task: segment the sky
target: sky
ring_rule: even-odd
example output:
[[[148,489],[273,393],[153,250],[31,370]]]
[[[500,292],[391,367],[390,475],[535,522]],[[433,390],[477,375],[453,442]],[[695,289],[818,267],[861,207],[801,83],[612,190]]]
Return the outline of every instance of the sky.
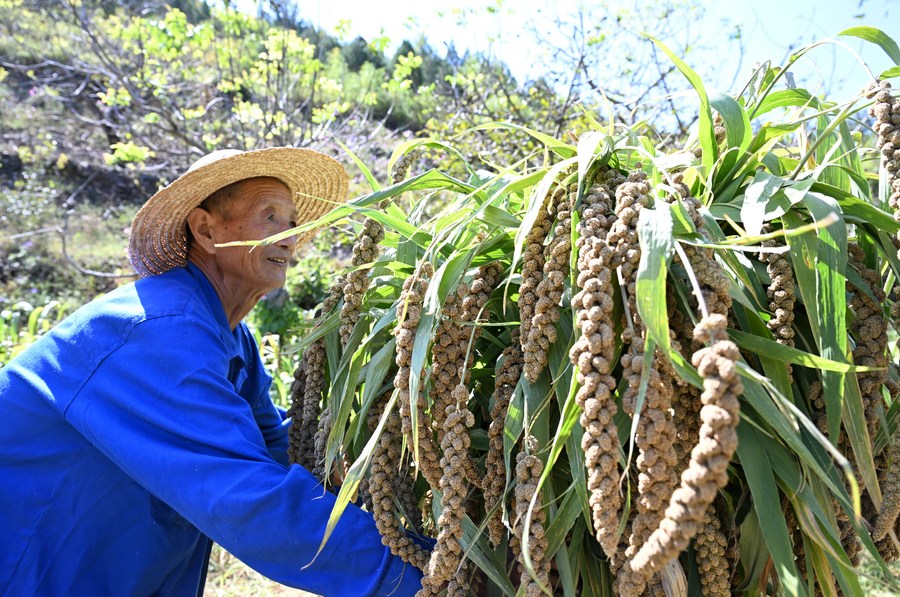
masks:
[[[544,59],[525,30],[528,19],[549,25],[555,13],[572,13],[580,3],[592,4],[585,0],[396,0],[378,2],[371,0],[295,0],[300,17],[332,33],[340,31],[345,41],[359,35],[370,41],[384,35],[390,40],[388,48],[394,48],[405,38],[416,39],[422,34],[441,55],[451,41],[460,53],[467,49],[489,53],[505,62],[520,82],[539,75]],[[709,53],[690,57],[689,62],[708,86],[724,91],[734,83],[736,73],[749,72],[755,62],[769,60],[776,64],[783,62],[792,50],[811,42],[828,38],[847,28],[863,25],[879,27],[900,44],[900,0],[701,0],[703,7],[695,25],[695,35],[707,45],[724,47],[727,39],[739,24],[743,43],[743,60],[739,61],[736,50],[726,54]],[[884,52],[875,46],[844,38],[846,46],[827,44],[811,53],[805,68],[825,80],[846,81],[848,88],[859,89],[867,80],[853,53],[858,52],[876,74],[894,65]],[[624,5],[645,0],[606,0],[607,4]],[[548,29],[543,34],[552,35],[557,32]]]

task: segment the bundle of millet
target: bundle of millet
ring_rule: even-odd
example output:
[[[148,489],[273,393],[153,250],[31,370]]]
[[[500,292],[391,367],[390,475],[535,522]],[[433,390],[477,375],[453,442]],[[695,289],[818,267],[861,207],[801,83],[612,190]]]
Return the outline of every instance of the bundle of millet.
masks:
[[[536,219],[525,239],[522,260],[522,280],[519,290],[520,338],[526,363],[537,361],[539,346],[529,341],[533,319],[538,301],[537,289],[543,278],[543,270],[545,262],[544,245],[556,214],[556,206],[566,197],[567,189],[562,186],[558,186],[544,198]],[[525,374],[527,379],[530,370],[526,367]]]
[[[894,529],[900,513],[900,439],[895,436],[888,450],[886,461],[886,471],[880,482],[882,494],[882,505],[875,522],[872,537],[875,541],[881,541],[887,538],[889,532]]]
[[[613,248],[607,243],[607,236],[614,219],[611,214],[613,185],[622,179],[609,171],[587,190],[581,204],[581,219],[577,227],[578,273],[576,282],[579,290],[571,299],[579,334],[570,351],[570,360],[577,366],[576,381],[579,387],[575,400],[582,410],[580,422],[584,430],[582,441],[588,478],[589,499],[596,538],[608,557],[614,559],[617,552],[620,499],[618,483],[619,440],[617,428],[613,419],[617,409],[612,394],[617,382],[612,375],[615,341],[612,317],[613,305]]]
[[[721,530],[721,525],[718,518],[716,504],[711,504],[706,511],[694,541],[697,564],[704,597],[731,597],[731,566],[726,558],[727,539]]]
[[[900,221],[900,97],[893,97],[891,93],[891,84],[887,81],[876,81],[868,90],[867,97],[876,100],[868,113],[875,118],[874,130],[877,136],[876,149],[882,154],[882,163],[887,173],[888,184],[890,188],[889,205],[894,211],[895,220]],[[900,240],[900,233],[898,233],[897,239]]]
[[[541,495],[537,488],[543,469],[543,463],[534,453],[538,447],[534,436],[528,436],[523,443],[526,448],[517,455],[515,497],[516,510],[515,514],[514,535],[515,541],[518,545],[518,570],[525,597],[537,597],[543,594],[544,588],[550,588],[550,578],[551,560],[549,556],[545,525],[546,519]],[[525,524],[532,499],[534,503],[527,538],[525,534]],[[524,554],[524,547],[526,542],[533,572],[533,576],[528,570]]]
[[[399,158],[397,160],[392,167],[390,175],[392,183],[395,183],[406,178],[409,174],[414,163],[421,155],[421,150],[415,149],[406,153]]]
[[[467,294],[463,299],[462,308],[464,315],[464,333],[461,337],[464,343],[460,368],[460,385],[454,390],[458,397],[460,391],[468,387],[470,376],[469,371],[474,358],[471,354],[467,360],[466,355],[482,333],[480,324],[484,319],[484,308],[499,280],[503,267],[498,263],[494,262],[480,267],[472,281]],[[467,480],[473,485],[483,489],[483,480],[475,465],[471,455],[467,450],[463,456],[463,465]],[[458,408],[465,408],[465,402],[460,404],[457,397],[452,403]],[[444,412],[450,412],[448,407]]]
[[[293,379],[290,389],[290,406],[287,412],[287,417],[291,419],[292,423],[289,429],[289,437],[288,458],[290,463],[297,463],[306,466],[303,461],[304,435],[303,420],[304,392],[306,384],[306,371],[307,363],[305,355],[300,361],[293,374]],[[314,435],[316,427],[312,426],[309,430]]]
[[[432,410],[440,441],[443,437],[443,426],[448,406],[453,403],[452,396],[453,389],[460,383],[467,385],[469,380],[468,370],[473,360],[470,349],[481,334],[481,326],[477,325],[484,316],[483,309],[498,281],[504,267],[495,262],[480,267],[469,285],[459,284],[456,293],[452,293],[445,302],[442,320],[435,334],[435,341],[432,350]],[[467,479],[480,487],[481,479],[471,461],[467,465]]]
[[[544,254],[543,275],[535,290],[536,301],[527,339],[523,342],[523,351],[525,360],[524,371],[526,378],[533,382],[537,380],[547,363],[550,345],[556,341],[557,334],[556,327],[560,314],[560,303],[563,294],[565,281],[569,274],[569,265],[571,250],[571,210],[577,196],[578,184],[571,184],[565,194],[558,195],[560,200],[556,206],[556,224],[554,228],[554,236],[545,249]]]
[[[467,561],[463,561],[451,578],[447,584],[446,597],[467,597],[474,578],[474,572],[477,570],[472,570],[473,566]]]
[[[325,447],[330,430],[330,410],[326,405],[321,416],[319,414],[319,407],[326,385],[325,375],[327,360],[324,337],[311,343],[304,355],[306,380],[304,385],[300,424],[302,443],[296,449],[299,458],[298,462],[310,470],[320,481],[325,482]],[[337,306],[342,294],[343,278],[338,278],[333,284],[321,307],[320,322]]]
[[[730,314],[732,302],[729,292],[730,282],[724,270],[715,259],[714,253],[711,249],[698,247],[691,245],[685,245],[683,251],[689,263],[682,263],[684,267],[692,270],[700,288],[701,297],[696,296],[696,289],[692,292],[691,301],[691,306],[697,308],[701,298],[706,306],[706,311],[710,314],[716,313],[727,316]],[[687,212],[698,233],[703,235],[704,227],[704,221],[700,211],[701,204],[698,199],[690,196],[680,180],[675,183],[681,185],[684,194],[680,202]],[[692,350],[696,351],[699,345],[694,341],[691,346]]]
[[[856,345],[853,351],[853,361],[855,365],[873,367],[878,370],[861,372],[856,373],[864,406],[867,428],[870,438],[874,438],[879,426],[879,419],[883,406],[881,390],[887,380],[887,367],[889,363],[887,325],[882,308],[886,296],[881,286],[881,279],[877,272],[865,266],[863,250],[858,246],[853,244],[848,247],[850,256],[849,262],[859,273],[865,287],[858,288],[848,281],[847,290],[853,293],[848,303],[854,314],[850,327],[851,332],[856,340]]]
[[[514,333],[511,338],[512,344],[502,352],[502,363],[495,372],[494,404],[491,410],[491,422],[488,433],[489,446],[485,462],[486,471],[483,484],[484,492],[485,511],[490,514],[487,525],[490,541],[495,547],[502,541],[504,530],[501,502],[507,485],[504,456],[504,446],[503,433],[509,404],[521,374],[523,358],[517,335]]]
[[[460,372],[465,358],[468,336],[466,328],[461,324],[466,317],[462,305],[463,299],[469,290],[465,283],[460,283],[455,290],[449,294],[442,307],[441,319],[435,332],[432,350],[431,384],[432,414],[435,429],[440,440],[443,435],[443,424],[446,419],[446,409],[452,403],[452,391],[460,382]]]
[[[369,272],[371,268],[361,266],[372,263],[377,259],[379,251],[379,244],[385,235],[383,226],[377,220],[368,217],[364,220],[363,227],[353,246],[352,251],[351,265],[355,268],[346,275],[346,281],[343,288],[343,303],[340,315],[342,324],[340,329],[341,343],[342,347],[346,347],[353,329],[361,314],[363,298],[369,285]]]
[[[464,461],[469,456],[470,440],[469,431],[474,423],[474,416],[466,406],[468,391],[465,386],[459,385],[454,391],[455,403],[449,406],[445,426],[445,433],[441,446],[443,453],[440,462],[442,473],[439,484],[442,495],[441,504],[443,509],[438,521],[438,533],[437,542],[427,566],[423,580],[423,595],[430,594],[452,577],[462,562],[462,548],[459,542],[462,536],[462,520],[465,514],[464,504],[467,493]]]
[[[639,415],[636,410],[644,364],[644,342],[639,338],[632,341],[628,351],[620,360],[628,385],[622,396],[623,409],[633,416],[639,416],[635,433],[635,442],[640,450],[636,463],[639,472],[638,483],[637,511],[632,523],[629,546],[625,553],[626,558],[632,557],[644,543],[663,518],[665,509],[678,482],[676,467],[678,461],[674,445],[676,432],[670,412],[672,395],[671,384],[666,383],[660,374],[657,362],[662,356],[656,353],[651,360],[643,406]]]
[[[685,244],[683,252],[687,259],[683,266],[693,271],[708,313],[717,313],[727,317],[731,308],[728,279],[721,265],[716,261],[712,250]],[[699,414],[702,407],[699,389],[688,383],[675,383],[673,387],[672,407],[673,413],[673,424],[676,430],[675,449],[678,462],[676,470],[679,476],[688,465],[690,454],[699,432],[700,424]],[[693,339],[694,326],[689,319],[670,302],[670,327],[674,334],[673,344],[685,357],[701,348],[701,344]],[[679,172],[672,179],[674,192],[668,195],[669,202],[678,202],[688,214],[698,234],[704,237],[705,223],[700,211],[701,205],[699,200],[691,196],[688,188],[683,181],[682,176]],[[696,288],[689,297],[689,306],[697,310],[700,304]]]
[[[882,154],[882,164],[887,174],[889,197],[888,202],[894,213],[894,219],[900,222],[900,97],[892,96],[890,82],[878,80],[874,83],[867,96],[875,100],[869,114],[875,117],[875,130],[877,137],[876,148]],[[895,495],[888,504],[887,491],[883,489],[884,501],[876,523],[876,533],[882,536],[877,545],[883,557],[893,560],[900,556],[897,548],[892,539],[886,536],[890,526],[889,519],[893,517],[897,521],[895,511],[900,509]],[[897,285],[894,289],[895,300],[891,308],[891,318],[895,327],[900,326],[900,303],[897,299]],[[892,491],[896,491],[896,480],[892,477],[897,474],[890,468],[885,483]],[[896,233],[895,244],[900,250],[900,233]],[[896,448],[892,447],[890,455],[896,455]],[[895,460],[891,459],[892,468],[896,468]],[[892,446],[896,444],[896,437]]]
[[[697,531],[707,509],[719,490],[727,484],[729,463],[737,447],[737,427],[739,416],[739,395],[744,390],[735,365],[741,354],[736,345],[727,339],[725,315],[712,314],[703,318],[696,326],[695,336],[698,341],[709,341],[710,345],[695,352],[691,360],[704,381],[703,406],[700,414],[702,422],[699,441],[693,451],[690,464],[681,477],[681,484],[673,494],[663,520],[634,557],[622,566],[617,577],[617,592],[624,597],[639,596],[653,575],[685,549]]]
[[[769,312],[773,315],[767,324],[777,342],[786,346],[793,347],[795,333],[792,326],[794,318],[794,307],[796,300],[793,272],[790,261],[785,253],[760,253],[760,260],[764,262],[771,282],[765,291],[769,300]],[[763,247],[778,247],[778,242],[773,239],[762,242]],[[786,364],[790,376],[792,369],[790,362]],[[772,230],[771,226],[767,225],[764,231],[768,232]]]
[[[423,301],[433,269],[430,263],[425,262],[415,273],[405,280],[397,305],[397,315],[398,321],[393,332],[396,339],[396,348],[395,361],[399,369],[394,380],[394,386],[398,391],[401,419],[401,429],[411,448],[414,444],[410,382],[413,346],[417,327],[420,320]],[[418,449],[414,454],[417,466],[431,486],[438,486],[442,472],[439,454],[427,416],[424,392],[419,391],[416,403],[416,426]]]
[[[646,175],[642,170],[638,169],[631,173],[624,182],[616,188],[615,214],[617,218],[609,231],[607,242],[615,251],[614,267],[618,267],[623,290],[627,299],[628,314],[639,328],[639,317],[636,306],[636,294],[635,290],[636,274],[641,254],[637,226],[640,211],[648,204],[650,188]]]
[[[395,492],[398,476],[398,464],[401,459],[402,437],[400,416],[395,407],[388,415],[380,436],[373,451],[368,486],[371,498],[373,515],[384,545],[388,546],[392,552],[406,562],[424,570],[428,562],[429,554],[412,540],[401,523],[395,507]]]

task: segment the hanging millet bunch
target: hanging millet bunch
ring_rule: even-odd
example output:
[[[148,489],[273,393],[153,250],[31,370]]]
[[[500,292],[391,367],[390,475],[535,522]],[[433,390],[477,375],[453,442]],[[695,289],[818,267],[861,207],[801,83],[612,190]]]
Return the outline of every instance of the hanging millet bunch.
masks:
[[[888,455],[886,459],[886,471],[883,479],[879,479],[882,492],[882,506],[875,521],[872,539],[879,542],[889,538],[888,533],[895,528],[900,512],[900,442],[895,434],[894,439],[888,450]]]
[[[887,173],[888,182],[890,189],[889,203],[894,212],[895,220],[900,221],[900,97],[896,98],[891,95],[891,84],[887,81],[876,81],[869,89],[867,97],[876,100],[869,110],[869,114],[875,118],[874,130],[877,136],[876,149],[882,154],[882,162]],[[900,240],[900,232],[897,239]]]
[[[462,536],[462,520],[465,514],[464,503],[467,494],[464,460],[469,456],[470,440],[469,430],[474,423],[474,416],[466,406],[468,391],[465,386],[459,385],[454,390],[454,404],[448,407],[448,413],[445,422],[445,434],[441,445],[443,452],[440,462],[443,472],[439,484],[442,494],[441,504],[443,509],[438,521],[438,537],[423,579],[423,589],[419,594],[424,595],[436,593],[441,585],[452,577],[462,561],[462,548],[459,542]]]
[[[494,404],[491,410],[491,422],[488,433],[489,445],[485,465],[486,471],[483,484],[484,490],[485,511],[489,513],[496,508],[488,520],[488,533],[492,545],[496,546],[501,542],[505,528],[502,521],[502,502],[507,483],[505,467],[503,431],[510,402],[521,375],[523,358],[518,338],[514,331],[511,338],[511,344],[502,353],[502,363],[495,372]]]
[[[617,553],[620,498],[618,482],[619,441],[617,428],[613,418],[617,409],[612,395],[617,383],[612,373],[615,345],[615,334],[612,320],[613,300],[612,262],[614,252],[607,242],[607,235],[613,222],[611,193],[622,176],[612,170],[601,173],[599,181],[588,189],[581,202],[581,218],[577,228],[578,267],[577,284],[579,291],[571,298],[579,334],[570,351],[570,360],[578,367],[576,378],[579,388],[576,395],[576,402],[582,410],[580,422],[584,430],[582,442],[588,479],[589,500],[596,537],[608,558],[613,560]]]
[[[538,301],[537,289],[543,277],[543,270],[545,262],[544,245],[556,214],[556,206],[566,197],[567,189],[563,186],[558,186],[545,197],[534,224],[526,236],[523,251],[522,280],[519,291],[519,307],[521,324],[520,335],[526,366],[524,372],[528,381],[535,381],[541,371],[530,368],[527,364],[540,360],[537,354],[540,346],[529,341],[533,319]]]
[[[551,560],[549,556],[545,525],[545,514],[541,495],[538,489],[538,483],[543,472],[543,463],[534,452],[537,451],[537,440],[532,436],[527,436],[523,442],[525,449],[519,452],[516,459],[515,514],[514,539],[517,546],[514,550],[518,556],[518,570],[525,597],[538,597],[544,594],[542,587],[549,589]],[[527,542],[528,550],[534,575],[529,574],[524,555],[524,546]],[[532,499],[534,503],[527,538],[525,534],[525,524]]]
[[[317,455],[315,438],[318,432],[320,404],[326,384],[325,380],[326,358],[324,338],[320,338],[309,345],[294,373],[294,381],[291,388],[291,405],[290,410],[292,419],[291,432],[289,436],[289,458],[292,463],[298,463],[316,474],[316,463],[321,459],[322,467],[317,477],[324,481],[324,446],[321,453]],[[338,278],[332,286],[322,305],[320,313],[320,323],[334,309],[341,297],[342,279]],[[326,438],[330,429],[324,433]]]
[[[396,183],[406,178],[409,174],[415,161],[420,157],[421,153],[420,149],[414,149],[401,156],[394,164],[390,172],[391,182]]]
[[[556,327],[560,314],[560,303],[563,294],[565,281],[568,277],[571,248],[571,209],[577,197],[578,184],[569,184],[567,193],[558,195],[560,200],[556,206],[556,224],[554,228],[554,236],[545,249],[542,277],[535,290],[536,301],[526,341],[524,354],[525,362],[524,370],[527,380],[535,382],[547,363],[550,345],[555,343],[557,335]]]
[[[346,281],[343,287],[343,303],[340,315],[342,324],[340,329],[341,343],[342,347],[346,347],[353,329],[361,314],[363,298],[369,285],[369,274],[370,268],[360,267],[372,263],[377,259],[379,252],[379,244],[385,235],[383,226],[377,220],[367,217],[352,249],[351,265],[355,268],[346,275]],[[384,209],[387,205],[381,204],[378,209]]]
[[[397,305],[397,314],[398,322],[393,331],[396,341],[395,361],[399,369],[394,380],[394,385],[398,392],[403,433],[412,449],[414,445],[413,436],[412,406],[410,402],[410,380],[413,348],[416,331],[421,315],[422,306],[430,277],[434,273],[431,264],[426,262],[415,273],[405,280]],[[441,474],[440,459],[425,410],[425,401],[424,392],[419,391],[416,403],[416,430],[418,438],[418,450],[415,456],[417,466],[432,487],[439,485]]]
[[[632,522],[629,546],[625,554],[626,558],[632,557],[637,552],[660,522],[678,481],[676,472],[677,458],[674,445],[676,432],[670,412],[672,393],[671,385],[664,382],[656,364],[661,355],[655,353],[651,360],[643,407],[640,413],[636,413],[636,403],[639,397],[644,361],[644,339],[639,336],[632,341],[628,352],[620,358],[628,385],[622,396],[623,409],[630,414],[639,418],[635,432],[635,442],[640,450],[636,463],[639,472],[638,483],[637,512]]]
[[[707,508],[694,541],[698,569],[704,597],[731,597],[731,566],[726,558],[727,539],[721,530],[721,525],[717,516],[717,509],[714,502]]]
[[[499,280],[503,267],[497,262],[481,266],[474,276],[469,287],[461,283],[455,293],[451,293],[445,301],[443,312],[444,317],[438,327],[432,351],[431,393],[433,417],[440,442],[444,432],[442,428],[448,406],[452,404],[452,390],[460,383],[468,385],[469,376],[468,370],[475,357],[470,352],[470,348],[481,335],[481,327],[476,325],[483,314],[483,309]],[[471,483],[481,486],[481,475],[475,476],[474,466],[468,466],[467,477]]]
[[[293,379],[290,389],[290,404],[286,416],[291,419],[292,423],[289,429],[289,437],[288,458],[290,463],[298,463],[305,466],[303,449],[305,432],[309,434],[309,438],[315,434],[315,426],[304,428],[303,411],[304,401],[304,391],[306,384],[306,372],[307,362],[304,354],[293,374]]]
[[[446,410],[449,414],[451,407],[466,408],[465,401],[461,405],[458,400],[461,391],[468,387],[470,379],[469,371],[474,360],[474,355],[470,354],[466,357],[472,347],[481,334],[481,328],[479,324],[482,319],[484,308],[498,282],[504,267],[498,263],[494,262],[480,267],[473,279],[467,295],[463,299],[462,307],[466,326],[462,326],[465,333],[459,338],[463,340],[462,353],[462,359],[459,372],[460,384],[454,391],[457,397]],[[483,479],[475,465],[470,452],[466,450],[462,455],[464,468],[467,480],[476,487],[483,488]],[[464,396],[468,396],[467,391]]]
[[[858,288],[848,281],[846,290],[853,293],[848,303],[854,314],[849,328],[857,342],[853,350],[853,361],[855,365],[873,367],[877,370],[856,373],[860,389],[869,436],[874,439],[880,425],[879,418],[883,411],[883,401],[881,389],[887,381],[887,367],[889,363],[887,325],[882,308],[886,296],[881,286],[881,279],[877,272],[866,267],[863,261],[864,255],[860,247],[854,244],[849,246],[850,263],[858,272],[866,287]]]
[[[616,220],[609,230],[607,241],[615,250],[615,260],[613,266],[619,268],[621,282],[627,297],[628,316],[635,322],[639,321],[636,305],[635,278],[640,259],[640,247],[637,229],[637,224],[640,211],[647,204],[650,187],[642,170],[638,169],[630,174],[624,182],[615,189],[616,200],[615,207]]]
[[[697,530],[709,505],[728,480],[727,469],[737,446],[737,427],[739,416],[739,397],[743,389],[735,364],[741,355],[736,345],[727,339],[725,315],[711,314],[698,321],[695,331],[696,340],[711,344],[693,354],[692,362],[704,380],[703,405],[700,415],[702,422],[699,441],[693,451],[689,467],[682,475],[680,485],[673,494],[663,520],[634,557],[623,565],[617,578],[618,592],[624,597],[640,595],[651,577],[687,547]]]
[[[393,553],[404,561],[424,570],[429,558],[428,552],[416,544],[407,534],[397,514],[394,499],[396,483],[398,475],[398,464],[401,459],[402,438],[400,417],[395,408],[388,415],[380,437],[373,451],[368,485],[372,503],[372,510],[376,525],[382,537],[383,544],[389,547]]]
[[[460,382],[460,373],[465,357],[468,336],[465,327],[460,323],[466,318],[462,305],[463,299],[469,290],[465,283],[460,283],[455,290],[450,293],[444,303],[441,313],[442,317],[435,332],[432,350],[431,386],[432,414],[439,441],[444,436],[443,424],[446,419],[446,409],[452,403],[452,391]]]
[[[773,253],[760,253],[760,260],[766,263],[766,269],[771,282],[765,291],[769,300],[769,312],[773,315],[767,324],[777,342],[786,346],[793,347],[795,333],[792,326],[794,319],[794,308],[796,300],[793,272],[790,261],[784,253]],[[771,239],[763,242],[761,246],[769,248],[780,246],[776,240]],[[791,363],[785,363],[790,376],[792,370]],[[768,224],[763,230],[768,233],[773,228]]]

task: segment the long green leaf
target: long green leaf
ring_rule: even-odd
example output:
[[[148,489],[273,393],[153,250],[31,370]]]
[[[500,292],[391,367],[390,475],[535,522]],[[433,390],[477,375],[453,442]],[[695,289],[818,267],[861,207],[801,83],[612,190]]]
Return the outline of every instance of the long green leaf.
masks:
[[[874,27],[864,26],[859,26],[846,29],[840,32],[838,36],[853,36],[875,44],[880,46],[896,65],[900,65],[900,48],[892,38],[881,30]]]
[[[699,139],[702,151],[702,162],[705,172],[710,173],[718,155],[718,149],[714,133],[713,120],[707,93],[701,79],[696,72],[692,69],[661,41],[645,33],[644,35],[663,51],[690,83],[699,97],[700,102],[699,119]]]
[[[871,371],[878,368],[853,365],[844,362],[830,360],[799,349],[781,344],[769,339],[736,330],[729,330],[729,335],[739,347],[761,355],[765,355],[773,359],[805,366],[814,369],[842,372]]]
[[[672,233],[673,223],[671,212],[667,204],[655,209],[642,209],[639,214],[638,231],[641,253],[636,279],[637,308],[650,336],[667,356],[672,352],[666,301],[666,283],[667,265],[673,254],[674,242]]]
[[[753,499],[753,503],[765,542],[771,554],[781,582],[789,595],[805,595],[806,592],[794,563],[793,549],[785,520],[782,513],[778,491],[767,451],[768,442],[756,429],[742,422],[738,428],[739,439],[738,454]]]

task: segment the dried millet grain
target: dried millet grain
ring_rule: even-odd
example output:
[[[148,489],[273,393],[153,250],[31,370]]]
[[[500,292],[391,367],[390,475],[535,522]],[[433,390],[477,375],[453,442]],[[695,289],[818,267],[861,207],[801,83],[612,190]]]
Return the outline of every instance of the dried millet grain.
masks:
[[[681,477],[681,484],[673,494],[663,520],[637,554],[621,568],[617,580],[618,593],[624,597],[640,595],[650,578],[688,546],[698,527],[708,506],[728,480],[727,469],[737,446],[736,428],[739,420],[739,395],[744,390],[735,365],[740,356],[737,346],[727,339],[725,315],[715,314],[702,319],[696,326],[695,336],[698,341],[711,343],[693,354],[692,362],[704,380],[702,419],[699,442],[693,451],[690,464]]]
[[[572,299],[579,336],[570,350],[570,361],[578,367],[576,378],[579,388],[576,395],[576,402],[582,410],[580,422],[584,430],[582,441],[588,478],[589,501],[596,538],[609,559],[614,559],[617,553],[620,498],[618,483],[619,474],[618,467],[619,444],[617,428],[613,419],[618,407],[611,396],[617,382],[612,375],[615,341],[612,319],[613,299],[612,263],[614,251],[607,241],[608,233],[615,220],[611,213],[613,186],[622,180],[612,170],[601,175],[600,183],[590,186],[582,200],[581,219],[577,228],[578,270],[576,283],[579,289]]]

